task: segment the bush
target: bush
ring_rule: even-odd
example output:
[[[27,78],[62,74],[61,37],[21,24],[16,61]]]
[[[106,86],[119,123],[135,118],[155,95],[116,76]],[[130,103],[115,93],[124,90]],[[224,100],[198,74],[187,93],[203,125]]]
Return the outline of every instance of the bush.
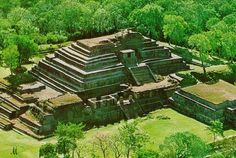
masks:
[[[76,40],[80,39],[82,34],[80,34],[82,33],[78,31],[76,32],[71,35],[70,35],[69,39],[73,41]]]
[[[136,153],[136,158],[158,158],[159,156],[159,155],[156,151],[144,149],[140,150]]]
[[[209,83],[214,83],[218,81],[219,79],[223,80],[232,84],[235,84],[236,80],[235,72],[233,71],[223,71],[219,72],[211,72],[207,73],[206,77],[205,75],[201,73],[193,72],[190,74],[193,76],[198,80],[202,82]]]
[[[191,75],[195,77],[196,79],[204,83],[214,83],[218,81],[219,80],[219,76],[218,78],[217,73],[213,72],[208,73],[205,75],[202,73],[195,72],[191,72]]]
[[[47,43],[53,44],[62,43],[66,41],[67,41],[67,37],[63,35],[59,34],[55,34],[50,32],[50,33],[47,34]]]
[[[35,43],[37,43],[39,45],[48,43],[47,42],[47,37],[43,35],[37,34],[36,34],[31,37],[34,39]]]
[[[193,76],[190,74],[179,74],[177,75],[181,77],[184,79],[180,82],[180,86],[183,87],[191,86],[197,84],[197,79]]]
[[[181,56],[186,62],[191,63],[193,58],[193,56],[191,52],[188,52],[190,51],[186,48],[176,47],[173,52],[176,53],[176,54]]]
[[[16,75],[10,76],[7,78],[8,82],[10,82],[12,86],[12,88],[15,88],[21,84],[24,84],[36,81],[36,79],[31,75],[27,72],[23,73],[21,73]]]
[[[192,158],[202,158],[208,155],[211,149],[209,145],[204,142],[201,138],[189,132],[185,132],[181,133],[176,133],[170,136],[165,138],[163,144],[162,143],[159,147],[161,152],[159,156],[165,158],[169,157],[173,157],[175,155],[174,157]]]

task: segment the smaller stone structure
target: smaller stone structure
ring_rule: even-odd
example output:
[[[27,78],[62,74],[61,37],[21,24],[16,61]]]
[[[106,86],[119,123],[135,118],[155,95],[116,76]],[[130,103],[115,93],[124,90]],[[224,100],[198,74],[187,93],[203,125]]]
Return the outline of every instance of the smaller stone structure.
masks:
[[[174,93],[170,100],[173,104],[173,108],[189,116],[208,124],[213,120],[219,120],[232,127],[235,128],[236,122],[236,87],[222,80],[216,83],[211,85],[202,83],[192,86],[186,88],[180,89]]]

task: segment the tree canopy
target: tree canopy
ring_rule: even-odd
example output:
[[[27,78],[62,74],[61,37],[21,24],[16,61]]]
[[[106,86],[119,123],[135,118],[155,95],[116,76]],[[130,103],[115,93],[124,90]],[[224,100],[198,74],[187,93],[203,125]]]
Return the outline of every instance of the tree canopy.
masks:
[[[76,40],[80,38],[89,38],[118,31],[121,29],[132,27],[144,34],[158,40],[165,41],[187,47],[193,46],[189,41],[192,36],[201,34],[206,36],[210,40],[211,46],[209,51],[210,55],[217,55],[227,59],[234,60],[235,54],[233,46],[233,42],[236,31],[235,27],[236,23],[236,0],[208,0],[204,1],[200,0],[115,0],[91,0],[87,1],[83,0],[33,0],[29,1],[23,0],[16,0],[8,1],[0,0],[0,49],[6,48],[5,43],[14,36],[26,36],[36,44],[55,43],[59,43],[68,40]],[[32,57],[30,51],[28,57]],[[18,51],[22,54],[20,50]]]

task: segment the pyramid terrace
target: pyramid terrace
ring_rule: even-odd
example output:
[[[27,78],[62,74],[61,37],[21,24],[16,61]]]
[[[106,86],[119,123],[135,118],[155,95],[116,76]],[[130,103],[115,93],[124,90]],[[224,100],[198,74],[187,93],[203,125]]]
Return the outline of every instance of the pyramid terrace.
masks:
[[[78,123],[82,122],[88,127],[103,125],[125,119],[136,118],[156,109],[161,108],[168,103],[168,99],[178,87],[178,80],[168,75],[179,71],[189,69],[182,58],[172,53],[170,49],[158,44],[155,40],[148,38],[137,32],[129,30],[122,31],[111,35],[88,39],[79,40],[69,46],[60,49],[51,54],[49,54],[34,67],[29,71],[37,80],[37,82],[23,85],[21,85],[15,93],[4,91],[0,96],[1,101],[0,105],[0,118],[1,127],[5,129],[14,129],[40,139],[47,137],[54,131],[58,122],[69,122]]]

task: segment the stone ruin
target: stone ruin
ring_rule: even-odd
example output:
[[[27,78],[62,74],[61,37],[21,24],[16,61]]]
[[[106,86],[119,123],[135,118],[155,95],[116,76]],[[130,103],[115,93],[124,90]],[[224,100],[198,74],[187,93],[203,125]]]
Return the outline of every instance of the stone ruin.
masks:
[[[224,124],[226,128],[236,128],[236,87],[220,79],[217,83],[211,84],[206,84],[202,83],[188,87],[180,89],[174,92],[174,93],[170,99],[172,103],[174,109],[188,116],[196,119],[204,123],[209,124],[214,120],[219,120]]]
[[[104,125],[118,121],[122,119],[128,119],[140,116],[156,109],[164,106],[167,102],[172,93],[178,86],[178,81],[172,77],[168,75],[188,68],[182,58],[172,53],[170,49],[160,45],[154,40],[146,37],[137,32],[129,30],[125,30],[111,35],[96,38],[79,40],[67,47],[64,47],[58,50],[53,54],[49,54],[34,67],[30,72],[39,82],[33,83],[29,85],[22,85],[15,94],[7,92],[2,93],[2,95],[9,95],[10,99],[0,95],[1,104],[0,109],[0,125],[4,128],[8,129],[12,128],[32,136],[38,139],[44,138],[52,133],[58,122],[71,122],[78,123],[83,122],[89,128],[95,126]]]

